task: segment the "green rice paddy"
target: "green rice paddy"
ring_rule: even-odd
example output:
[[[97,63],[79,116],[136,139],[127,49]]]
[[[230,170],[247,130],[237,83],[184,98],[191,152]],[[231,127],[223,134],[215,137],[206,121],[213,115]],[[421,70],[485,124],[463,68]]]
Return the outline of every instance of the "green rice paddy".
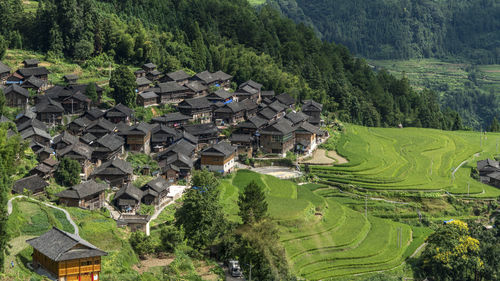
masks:
[[[470,176],[471,168],[475,167],[478,160],[494,157],[500,149],[500,134],[472,132],[468,131],[444,131],[432,129],[410,128],[370,128],[352,125],[346,125],[346,131],[341,137],[337,146],[337,152],[348,159],[350,163],[333,166],[311,166],[311,172],[318,176],[326,184],[348,184],[358,188],[370,190],[384,190],[414,192],[436,192],[449,193],[460,196],[483,197],[494,198],[500,196],[500,189],[481,183]]]

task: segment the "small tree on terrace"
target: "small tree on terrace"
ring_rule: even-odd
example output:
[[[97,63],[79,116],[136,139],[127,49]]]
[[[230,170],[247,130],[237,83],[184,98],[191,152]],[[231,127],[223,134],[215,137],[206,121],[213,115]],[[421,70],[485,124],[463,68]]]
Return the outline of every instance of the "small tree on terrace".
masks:
[[[80,183],[81,179],[80,178],[81,167],[78,161],[74,160],[70,158],[64,157],[59,164],[59,166],[54,174],[55,179],[58,184],[65,186],[72,186]]]
[[[239,214],[243,221],[243,223],[248,224],[260,221],[266,217],[268,208],[263,188],[254,181],[252,181],[247,185],[242,193],[240,193],[238,202],[239,210],[240,208]]]

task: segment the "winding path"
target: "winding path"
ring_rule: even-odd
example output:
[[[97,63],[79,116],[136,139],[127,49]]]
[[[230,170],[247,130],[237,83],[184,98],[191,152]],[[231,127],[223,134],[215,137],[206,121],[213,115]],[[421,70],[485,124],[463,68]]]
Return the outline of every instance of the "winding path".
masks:
[[[79,236],[79,231],[78,227],[74,221],[72,219],[69,213],[65,210],[59,207],[49,204],[48,203],[39,201],[35,199],[31,198],[31,200],[32,200],[45,205],[51,208],[53,208],[61,211],[65,214],[66,218],[73,227],[74,229],[74,234],[78,236]],[[11,214],[13,209],[12,202],[14,200],[20,198],[27,198],[27,197],[23,195],[19,195],[10,199],[7,204],[7,215]]]

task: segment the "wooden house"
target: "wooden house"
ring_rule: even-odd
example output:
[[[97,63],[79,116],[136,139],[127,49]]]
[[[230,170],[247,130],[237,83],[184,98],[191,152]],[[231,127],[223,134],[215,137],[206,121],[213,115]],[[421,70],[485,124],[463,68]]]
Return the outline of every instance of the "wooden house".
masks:
[[[122,213],[135,213],[139,209],[141,201],[143,195],[143,191],[134,186],[132,183],[128,183],[119,190],[115,195],[114,200],[115,206],[119,208]]]
[[[52,142],[52,146],[54,149],[59,150],[67,147],[68,146],[75,144],[79,142],[79,138],[78,137],[73,135],[66,131],[64,131],[64,132],[55,137],[54,138]]]
[[[139,152],[143,152],[147,154],[151,153],[151,131],[154,126],[143,122],[141,122],[129,128],[128,130],[119,132],[119,135],[124,137],[126,141],[126,148],[132,151]]]
[[[288,107],[276,100],[267,106],[267,108],[269,108],[276,112],[276,119],[282,118],[286,114],[286,110]]]
[[[15,122],[17,126],[29,120],[36,119],[36,113],[33,111],[29,109],[27,109],[18,114],[15,118]]]
[[[47,132],[48,130],[48,128],[46,124],[36,119],[28,119],[28,120],[22,123],[18,123],[16,126],[19,133],[21,133],[25,130],[31,128],[29,127],[34,127],[42,130]]]
[[[49,145],[52,138],[49,133],[44,130],[40,129],[36,127],[29,127],[21,132],[20,135],[23,140],[32,140],[43,145],[47,146]]]
[[[219,131],[216,125],[212,123],[208,123],[206,124],[200,124],[190,125],[184,126],[184,130],[188,133],[198,138],[198,144],[213,144],[217,142],[219,135]]]
[[[245,108],[239,103],[235,102],[231,102],[231,103],[226,104],[222,107],[215,110],[213,114],[213,119],[217,120],[221,120],[227,125],[233,125],[238,123],[244,121],[245,112]]]
[[[212,120],[212,111],[211,104],[205,96],[201,98],[186,99],[177,105],[178,109],[182,114],[186,115],[191,116],[193,121],[198,121],[203,124],[206,123],[210,123]]]
[[[78,91],[73,93],[69,96],[61,100],[61,104],[67,114],[82,114],[90,109],[91,101],[88,97],[81,93],[81,92]]]
[[[309,119],[309,123],[310,123],[317,126],[320,125],[321,121],[321,114],[323,106],[323,105],[319,103],[312,100],[305,100],[303,105],[302,108],[302,112],[310,117]]]
[[[178,70],[178,71],[167,73],[163,78],[161,82],[167,82],[172,81],[177,83],[181,85],[183,85],[187,84],[189,79],[191,76],[187,74],[184,70]]]
[[[179,153],[184,155],[188,157],[189,158],[193,158],[196,150],[196,144],[193,144],[187,140],[181,139],[176,142],[164,150],[159,153],[155,155],[155,159],[159,161],[165,160],[171,156]]]
[[[147,225],[150,220],[151,220],[151,216],[147,215],[134,214],[126,213],[122,213],[116,222],[118,227],[128,227],[131,232],[141,231],[149,235]]]
[[[59,163],[59,161],[52,157],[48,157],[50,158],[45,159],[34,168],[30,171],[30,175],[37,175],[41,178],[45,180],[53,177],[53,173],[54,173]]]
[[[77,207],[92,210],[100,209],[104,206],[105,198],[105,191],[108,187],[108,185],[102,183],[98,183],[93,180],[90,180],[71,187],[56,194],[59,199],[59,204],[71,207]]]
[[[42,147],[36,150],[33,150],[36,155],[37,155],[37,159],[39,162],[44,161],[55,155],[55,152],[51,147],[47,146],[42,146]]]
[[[235,96],[234,93],[229,92],[224,90],[225,89],[220,89],[216,91],[207,95],[206,97],[210,102],[214,103],[221,102],[225,104],[225,103],[229,103],[233,101]]]
[[[189,179],[192,170],[194,166],[193,159],[186,155],[182,153],[178,152],[174,152],[174,154],[170,155],[166,159],[159,162],[159,168],[160,166],[162,176],[166,179],[170,181],[175,178],[175,179]],[[172,176],[172,172],[176,172],[174,176]]]
[[[47,97],[39,100],[35,107],[35,110],[37,114],[37,119],[43,122],[51,124],[62,124],[62,117],[64,113],[64,109],[61,104]]]
[[[141,202],[147,205],[153,205],[160,206],[167,202],[168,200],[167,196],[169,192],[169,188],[170,184],[162,177],[158,177],[155,179],[150,181],[141,187],[143,194]]]
[[[88,120],[93,121],[101,118],[104,117],[105,113],[105,112],[97,108],[93,108],[88,110],[81,116],[87,118]]]
[[[201,152],[201,168],[206,169],[210,171],[217,172],[224,174],[232,172],[234,168],[236,152],[237,149],[228,142],[221,142],[207,148]]]
[[[145,70],[141,68],[141,69],[134,71],[134,74],[136,78],[145,77],[146,73],[146,71]]]
[[[252,157],[253,149],[255,145],[255,138],[250,134],[243,134],[233,133],[230,137],[230,141],[233,146],[237,147],[237,151],[238,155],[243,154],[247,156],[248,158]]]
[[[251,99],[257,103],[260,103],[261,99],[261,92],[262,84],[260,84],[254,81],[250,80],[245,82],[240,85],[235,93],[238,98],[238,102],[247,99]]]
[[[68,124],[67,129],[70,133],[77,136],[81,136],[92,121],[85,117],[81,117],[76,119],[75,119]]]
[[[86,133],[90,133],[96,137],[99,138],[107,134],[112,133],[116,130],[116,124],[112,123],[109,121],[105,119],[102,118],[91,122],[84,128],[83,132]]]
[[[151,63],[147,63],[141,66],[143,67],[141,67],[146,73],[156,70],[157,66],[154,64],[150,62]]]
[[[165,104],[172,103],[178,103],[189,96],[190,89],[184,86],[172,81],[166,82],[158,84],[157,87],[150,89],[154,92],[160,97],[158,99],[159,103]]]
[[[261,91],[261,98],[262,100],[266,98],[271,100],[272,99],[274,98],[275,94],[275,92],[271,90],[269,91]]]
[[[301,112],[292,112],[294,111],[290,112],[285,115],[285,118],[291,122],[292,122],[292,125],[295,126],[307,121],[311,117]]]
[[[158,100],[159,96],[154,92],[151,91],[147,92],[138,93],[136,101],[139,106],[146,107],[156,105],[158,104]]]
[[[15,193],[20,194],[24,194],[25,191],[27,191],[33,195],[35,195],[40,194],[45,192],[45,189],[49,184],[40,177],[41,176],[36,175],[32,175],[18,180],[13,184],[12,188],[12,192]]]
[[[10,75],[11,71],[11,68],[4,64],[5,63],[0,62],[0,83],[4,83]]]
[[[189,81],[189,82],[183,85],[190,90],[189,91],[187,94],[188,94],[190,98],[198,97],[202,97],[207,95],[209,90],[209,87],[202,82],[197,80],[193,81]]]
[[[151,144],[153,151],[158,152],[163,150],[168,147],[172,144],[177,140],[181,133],[181,132],[171,127],[165,125],[157,124],[152,130]]]
[[[109,182],[110,185],[114,187],[120,187],[130,182],[132,178],[133,173],[133,169],[129,162],[116,158],[115,159],[108,161],[104,163],[93,171],[90,177],[93,179],[98,178],[105,181]]]
[[[260,131],[260,143],[262,150],[266,153],[285,155],[289,151],[293,149],[295,143],[294,130],[292,126],[291,122],[284,118],[278,120],[273,122],[269,125]]]
[[[274,100],[276,100],[280,102],[280,103],[284,105],[288,108],[293,108],[295,105],[295,99],[288,94],[287,93],[283,93],[275,97]]]
[[[500,172],[500,165],[499,161],[494,160],[490,159],[485,159],[487,160],[482,160],[477,162],[477,169],[479,173],[480,179],[481,182],[485,183],[489,183],[489,179],[488,174],[490,174],[496,172]]]
[[[259,107],[257,103],[253,100],[251,99],[247,99],[240,102],[239,103],[245,110],[245,119],[247,119],[247,120],[257,115],[257,114]]]
[[[79,76],[75,74],[68,74],[63,76],[63,79],[66,84],[68,84],[72,85],[73,84],[77,84],[77,82],[79,78]]]
[[[98,139],[93,140],[89,143],[93,147],[92,159],[94,162],[101,161],[108,161],[115,158],[124,153],[124,144],[125,142],[123,138],[113,133],[105,135]]]
[[[151,81],[145,77],[140,77],[136,79],[137,89],[138,92],[142,92],[150,88],[150,86],[152,83],[152,81]]]
[[[29,68],[22,68],[17,70],[16,73],[21,76],[23,81],[27,79],[32,76],[36,77],[37,78],[46,82],[48,81],[48,74],[50,74],[50,72],[44,67],[33,67]]]
[[[24,66],[24,68],[29,68],[38,67],[39,63],[40,63],[38,59],[27,59],[22,62]]]
[[[42,90],[46,88],[46,82],[42,80],[35,77],[36,76],[32,76],[22,82],[21,87],[27,89],[31,89],[36,92],[40,93]]]
[[[257,112],[257,116],[265,120],[269,123],[271,123],[278,119],[278,113],[269,107],[265,107]]]
[[[320,132],[320,129],[306,121],[301,123],[295,127],[295,151],[302,153],[311,153],[316,147],[317,141],[317,137]]]
[[[47,232],[36,238],[26,240],[27,243],[33,247],[32,264],[35,269],[42,268],[50,274],[54,280],[79,281],[99,281],[101,269],[101,257],[108,254],[76,235],[66,232],[54,227]]]
[[[253,135],[259,130],[267,125],[267,120],[257,116],[256,116],[249,118],[247,121],[240,123],[236,126],[238,132],[241,133]]]
[[[16,84],[12,84],[3,91],[6,101],[6,105],[12,107],[26,108],[28,104],[29,100],[29,94],[28,90]]]
[[[82,169],[83,177],[86,179],[90,174],[92,170],[92,155],[93,151],[92,147],[80,142],[78,142],[56,151],[56,153],[59,159],[66,157],[70,158],[74,160],[78,161]]]
[[[159,124],[164,125],[175,128],[181,127],[187,124],[191,118],[192,117],[183,114],[179,112],[175,112],[173,113],[169,113],[159,117],[154,117],[151,122],[155,124]]]
[[[116,123],[124,122],[125,123],[130,124],[132,116],[133,116],[133,110],[126,106],[120,103],[114,107],[105,112],[105,118],[111,122]]]

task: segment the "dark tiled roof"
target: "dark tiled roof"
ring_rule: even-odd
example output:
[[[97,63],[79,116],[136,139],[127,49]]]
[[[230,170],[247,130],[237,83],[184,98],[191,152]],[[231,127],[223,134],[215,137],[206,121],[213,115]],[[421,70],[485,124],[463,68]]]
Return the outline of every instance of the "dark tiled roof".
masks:
[[[282,118],[278,120],[270,124],[270,125],[263,129],[261,133],[263,134],[280,135],[284,135],[290,133],[294,131],[294,127],[293,129],[292,124],[288,119]]]
[[[50,72],[44,67],[35,67],[31,68],[22,68],[17,70],[17,72],[26,78],[30,76],[39,76],[48,75]]]
[[[86,158],[90,160],[92,155],[93,150],[92,147],[80,142],[78,142],[59,150],[56,152],[59,157],[63,157],[67,154],[71,152],[73,152]]]
[[[29,244],[35,249],[47,257],[54,261],[62,261],[101,256],[107,255],[108,254],[78,236],[61,230],[54,227],[47,232],[36,238],[30,239],[26,241]]]
[[[179,83],[172,81],[168,81],[170,82],[161,83],[155,88],[153,90],[154,92],[162,94],[163,93],[167,93],[180,91],[184,91],[188,89],[188,88],[178,84]]]
[[[29,98],[29,92],[27,89],[23,88],[20,86],[16,84],[12,84],[3,91],[5,95],[6,95],[12,92],[19,94],[27,98]]]
[[[160,193],[168,189],[170,185],[165,179],[161,177],[157,177],[157,178],[152,180],[147,183],[142,187],[140,188],[144,191],[148,189],[151,189],[158,193]]]
[[[249,134],[232,134],[230,138],[230,141],[233,142],[251,142],[253,141],[253,137]]]
[[[301,112],[290,112],[286,114],[285,117],[286,118],[292,122],[295,125],[301,122],[305,121],[309,119],[309,116]]]
[[[72,123],[84,128],[88,126],[88,125],[92,123],[92,121],[91,121],[85,117],[81,117],[76,119],[71,122]]]
[[[31,65],[35,65],[40,63],[38,59],[27,59],[25,60],[21,63]]]
[[[114,159],[104,163],[100,166],[94,170],[93,175],[103,174],[107,175],[114,174],[120,175],[125,174],[133,174],[133,169],[129,162],[119,159]]]
[[[266,107],[258,112],[259,115],[268,120],[270,120],[276,116],[276,112],[268,107]]]
[[[115,134],[107,134],[102,137],[96,141],[99,145],[108,149],[111,151],[114,151],[118,149],[122,146],[124,145],[124,140],[122,137],[118,136]]]
[[[206,124],[199,124],[184,126],[185,131],[186,131],[194,136],[197,136],[205,134],[214,134],[218,133],[218,130],[216,126],[212,123],[208,123]]]
[[[149,85],[153,82],[151,81],[145,77],[140,77],[136,79],[136,84],[139,86],[144,86]]]
[[[287,93],[283,93],[279,95],[274,98],[279,101],[281,103],[287,106],[289,106],[295,103],[295,99],[288,94]]]
[[[64,109],[60,103],[55,101],[50,98],[46,97],[48,98],[41,98],[39,99],[39,103],[37,103],[35,107],[37,113],[60,113],[64,112]]]
[[[89,130],[95,127],[96,126],[98,126],[102,128],[108,132],[111,132],[115,130],[116,126],[116,125],[105,119],[101,118],[90,122],[87,127],[87,130]]]
[[[140,96],[144,99],[154,99],[158,97],[158,95],[154,92],[151,91],[147,92],[143,92],[138,95]]]
[[[97,108],[92,108],[94,109],[87,110],[84,115],[87,115],[95,119],[97,119],[103,117],[105,114],[105,112]]]
[[[64,80],[69,81],[74,80],[78,80],[79,78],[79,76],[75,74],[66,74],[68,75],[64,75],[63,78]]]
[[[264,119],[257,116],[253,116],[255,117],[252,117],[246,121],[237,125],[238,128],[253,128],[258,129],[266,125],[268,121]]]
[[[141,201],[143,195],[143,191],[134,186],[132,183],[129,183],[123,187],[117,192],[115,196],[115,200],[118,199],[124,195],[128,195],[138,201]]]
[[[249,86],[255,89],[259,90],[261,89],[263,85],[252,80],[249,80],[245,82],[240,85],[239,88],[242,88],[248,85]]]
[[[5,63],[0,62],[0,73],[6,73],[11,71],[11,68],[4,64]]]
[[[147,123],[141,122],[137,124],[130,127],[130,129],[126,131],[120,132],[121,135],[146,135],[151,132],[151,131],[153,128],[155,126]]]
[[[210,99],[225,100],[232,97],[233,95],[233,93],[228,92],[223,89],[220,89],[208,95],[207,98]]]
[[[30,110],[26,110],[16,116],[16,123],[23,117],[25,117],[29,119],[35,119],[36,117],[36,113],[34,111]]]
[[[261,93],[261,97],[264,98],[271,98],[275,96],[275,92],[271,90],[272,91],[262,91]]]
[[[197,93],[200,92],[207,90],[208,90],[208,87],[201,82],[199,81],[191,81],[185,85],[188,88],[193,91]]]
[[[68,144],[74,144],[79,142],[79,138],[71,134],[66,131],[64,131],[64,132],[53,138],[53,144],[57,144],[60,142],[64,142]]]
[[[48,140],[52,139],[51,138],[50,134],[49,134],[44,130],[42,130],[36,127],[29,127],[21,132],[20,134],[23,139],[27,139],[36,135],[40,136]]]
[[[219,112],[226,112],[237,113],[242,111],[246,109],[244,107],[240,105],[240,103],[233,102],[225,105],[225,106],[215,110],[214,112],[218,113]]]
[[[250,85],[247,85],[240,88],[236,91],[236,94],[239,96],[243,96],[252,95],[258,93],[258,90],[254,88],[249,86]]]
[[[163,123],[179,121],[186,121],[190,119],[192,117],[183,114],[179,112],[174,112],[176,113],[170,113],[160,117],[156,117],[152,119],[155,122],[159,123]]]
[[[226,142],[220,142],[216,144],[203,150],[201,154],[203,156],[218,156],[223,155],[224,157],[228,157],[233,154],[236,150],[236,147],[232,146],[230,143]]]
[[[208,84],[212,83],[217,80],[215,79],[209,71],[204,71],[202,72],[198,73],[193,76],[197,78],[206,84]]]
[[[193,163],[192,159],[184,154],[181,153],[177,153],[173,155],[169,157],[168,157],[165,163],[168,165],[170,165],[177,161],[179,161],[183,163],[186,167],[193,168]]]
[[[13,185],[12,189],[17,193],[22,194],[25,189],[35,193],[44,190],[49,184],[37,175],[33,175],[21,179],[15,182]]]
[[[150,62],[151,63],[147,63],[143,65],[143,68],[152,68],[150,69],[154,68],[158,67],[154,64]]]
[[[268,107],[272,109],[273,110],[278,113],[283,111],[288,107],[278,101],[274,101],[274,102],[268,105]]]
[[[200,109],[209,108],[211,104],[206,97],[202,97],[200,98],[186,99],[180,103],[179,103],[178,107],[181,108],[185,108]]]
[[[106,116],[110,115],[109,114],[109,113],[116,112],[122,113],[121,117],[122,116],[124,116],[128,117],[132,116],[133,112],[133,110],[126,106],[120,103],[114,107],[110,109],[106,112]]]
[[[164,158],[165,155],[168,155],[172,153],[172,152],[176,153],[180,153],[186,155],[192,155],[194,151],[196,148],[196,146],[189,142],[185,140],[181,139],[181,140],[175,143],[170,146],[165,150],[157,154],[156,157],[158,159]]]
[[[229,80],[233,78],[234,77],[220,70],[212,74],[213,77],[218,80],[221,81]]]
[[[25,84],[30,84],[36,87],[36,88],[40,88],[46,83],[43,80],[39,79],[34,76],[30,76],[29,78],[25,80],[22,84],[22,88],[23,86],[24,88]]]
[[[87,133],[81,137],[80,138],[81,141],[87,144],[89,144],[94,141],[98,139],[94,136],[94,135],[90,133]]]
[[[249,99],[246,99],[238,103],[246,109],[244,110],[253,110],[257,108],[258,108],[258,106],[253,100]]]
[[[302,107],[302,111],[322,111],[322,109],[323,105],[319,103],[314,101],[315,100],[305,100],[303,105]]]
[[[47,131],[47,127],[45,123],[42,122],[37,119],[30,119],[18,125],[17,126],[18,132],[21,132],[28,128],[32,127],[37,128],[44,131]]]
[[[174,81],[181,81],[189,79],[191,77],[183,70],[177,70],[179,71],[171,72],[166,74],[167,77]]]
[[[93,195],[103,192],[108,188],[108,185],[102,183],[98,183],[93,180],[90,180],[71,187],[56,194],[57,197],[64,198],[82,199],[87,197]]]
[[[320,128],[313,125],[306,121],[302,123],[296,127],[296,130],[299,130],[306,131],[312,134],[320,134]]]

